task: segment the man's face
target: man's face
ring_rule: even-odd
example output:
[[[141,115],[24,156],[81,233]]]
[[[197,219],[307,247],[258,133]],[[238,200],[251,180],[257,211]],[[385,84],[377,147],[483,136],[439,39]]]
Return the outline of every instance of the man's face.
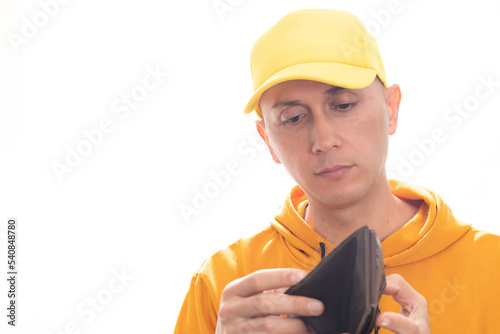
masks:
[[[388,136],[396,131],[400,92],[399,87],[395,85],[386,89],[377,78],[371,85],[362,89],[345,89],[314,81],[300,80],[287,81],[271,87],[263,94],[259,104],[264,120],[257,122],[259,132],[268,145],[275,161],[282,164],[308,196],[310,201],[330,207],[345,207],[361,199],[371,192],[376,192],[377,187],[387,182],[385,171],[385,165],[388,149]]]

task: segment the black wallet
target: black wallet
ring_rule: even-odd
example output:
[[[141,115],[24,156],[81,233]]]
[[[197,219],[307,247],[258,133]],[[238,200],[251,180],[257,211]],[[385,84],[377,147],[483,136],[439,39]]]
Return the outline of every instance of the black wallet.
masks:
[[[382,248],[376,233],[365,226],[356,231],[339,244],[332,252],[322,259],[318,265],[301,281],[287,290],[285,294],[311,297],[322,301],[325,307],[324,312],[321,316],[313,317],[300,317],[314,334],[338,334],[342,333],[359,334],[369,334],[374,328],[375,319],[379,311],[379,301],[386,284]]]

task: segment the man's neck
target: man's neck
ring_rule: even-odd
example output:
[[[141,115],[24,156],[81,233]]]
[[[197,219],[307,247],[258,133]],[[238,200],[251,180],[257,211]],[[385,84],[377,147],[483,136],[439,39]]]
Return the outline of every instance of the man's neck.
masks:
[[[387,187],[382,189],[352,206],[339,209],[337,208],[333,209],[320,205],[316,205],[310,198],[309,204],[304,214],[305,221],[317,232],[333,244],[337,245],[349,235],[359,228],[365,225],[374,230],[382,241],[399,229],[415,216],[420,206],[420,202],[403,200],[395,196],[391,192],[388,183]]]

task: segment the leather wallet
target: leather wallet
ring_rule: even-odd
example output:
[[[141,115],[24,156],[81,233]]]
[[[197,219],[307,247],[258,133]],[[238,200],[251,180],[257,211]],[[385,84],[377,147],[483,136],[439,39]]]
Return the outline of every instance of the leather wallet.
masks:
[[[324,312],[321,316],[313,317],[300,317],[314,334],[338,334],[342,333],[359,334],[369,334],[374,328],[375,319],[379,311],[379,301],[386,284],[382,248],[376,233],[365,226],[356,231],[339,244],[336,248],[320,261],[318,265],[302,280],[287,290],[284,294],[305,296],[321,300],[325,307]],[[376,333],[379,328],[375,328]]]

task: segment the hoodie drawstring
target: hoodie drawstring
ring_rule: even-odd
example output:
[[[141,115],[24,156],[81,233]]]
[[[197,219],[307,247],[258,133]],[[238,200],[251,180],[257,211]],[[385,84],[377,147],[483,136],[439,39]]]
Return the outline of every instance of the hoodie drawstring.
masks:
[[[325,256],[325,244],[322,242],[318,243],[320,244],[321,252],[321,258],[322,260]]]

